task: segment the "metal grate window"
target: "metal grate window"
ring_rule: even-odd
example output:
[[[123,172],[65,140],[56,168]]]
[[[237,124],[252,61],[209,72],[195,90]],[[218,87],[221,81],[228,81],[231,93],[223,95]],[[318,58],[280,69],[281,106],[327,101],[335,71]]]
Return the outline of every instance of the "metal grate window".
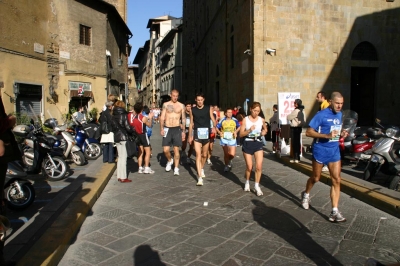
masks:
[[[360,43],[354,48],[351,58],[353,60],[361,60],[378,61],[378,56],[375,47],[370,43],[365,41]]]
[[[91,46],[91,28],[83,25],[80,25],[80,44],[87,45],[87,46]]]

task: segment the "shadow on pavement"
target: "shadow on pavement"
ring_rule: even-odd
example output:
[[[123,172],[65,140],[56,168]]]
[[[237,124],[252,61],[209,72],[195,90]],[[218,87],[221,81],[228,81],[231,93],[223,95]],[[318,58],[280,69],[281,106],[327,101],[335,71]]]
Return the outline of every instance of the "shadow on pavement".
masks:
[[[157,251],[152,250],[152,248],[148,245],[139,245],[135,250],[133,260],[134,258],[134,265],[137,266],[150,266],[148,265],[157,266],[166,266],[166,264],[162,262],[159,255]]]
[[[267,206],[265,203],[255,199],[251,200],[255,207],[252,212],[254,220],[261,226],[267,230],[274,233],[283,239],[317,265],[342,265],[342,263],[340,262],[312,239],[309,234],[310,233],[309,229],[302,225],[302,223],[289,214],[279,209]],[[296,238],[292,237],[296,233]],[[262,213],[259,209],[263,209]],[[263,215],[259,216],[261,212]]]

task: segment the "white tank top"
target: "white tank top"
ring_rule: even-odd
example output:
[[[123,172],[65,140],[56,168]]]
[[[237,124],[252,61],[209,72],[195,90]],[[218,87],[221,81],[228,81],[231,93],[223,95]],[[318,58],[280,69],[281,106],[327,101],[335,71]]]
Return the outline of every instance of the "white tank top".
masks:
[[[263,128],[262,118],[260,117],[254,122],[252,122],[247,116],[245,117],[246,121],[246,126],[245,130],[249,130],[253,125],[255,125],[255,129],[250,133],[249,134],[247,137],[252,138],[259,137],[261,136],[262,126]]]

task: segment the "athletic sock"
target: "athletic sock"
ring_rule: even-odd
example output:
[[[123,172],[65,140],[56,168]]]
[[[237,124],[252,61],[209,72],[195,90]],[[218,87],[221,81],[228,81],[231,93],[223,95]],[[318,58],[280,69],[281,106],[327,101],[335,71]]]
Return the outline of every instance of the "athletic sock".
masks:
[[[332,208],[332,212],[334,213],[338,212],[338,208],[337,207],[333,207],[335,208]]]
[[[246,185],[249,185],[249,180],[246,180]]]
[[[305,198],[309,198],[309,193],[305,193],[304,191],[303,197]]]
[[[258,188],[259,187],[259,183],[255,183],[255,188]]]

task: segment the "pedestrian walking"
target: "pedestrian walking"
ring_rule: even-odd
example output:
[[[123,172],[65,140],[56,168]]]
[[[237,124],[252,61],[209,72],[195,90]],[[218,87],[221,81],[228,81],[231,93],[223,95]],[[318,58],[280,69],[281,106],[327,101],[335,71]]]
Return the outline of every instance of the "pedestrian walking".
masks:
[[[150,167],[150,163],[151,149],[150,142],[149,138],[147,134],[146,128],[152,126],[153,113],[149,113],[148,117],[143,115],[143,110],[144,106],[140,101],[134,105],[134,112],[137,114],[133,116],[129,116],[129,123],[135,130],[138,135],[139,139],[138,150],[138,164],[139,168],[138,173],[141,174],[154,174],[154,171]]]
[[[190,101],[186,101],[185,104],[185,114],[186,118],[185,127],[185,139],[183,140],[182,147],[182,153],[185,153],[186,148],[188,143],[189,135],[190,117],[191,110],[192,106],[192,104]],[[194,148],[193,142],[191,143],[189,143],[189,149],[187,153],[186,159],[186,163],[190,164],[191,162],[190,158],[193,152]]]
[[[339,136],[345,137],[349,134],[345,130],[341,131],[342,119],[342,114],[341,112],[344,100],[340,92],[332,92],[330,100],[330,106],[327,108],[318,112],[312,119],[306,132],[306,136],[314,138],[313,149],[313,157],[312,164],[313,172],[311,176],[307,181],[305,192],[302,192],[302,205],[304,209],[309,209],[310,201],[310,192],[316,182],[320,180],[322,167],[324,164],[328,165],[332,184],[330,192],[332,211],[329,216],[329,221],[334,222],[342,222],[347,221],[339,211],[338,207],[340,195],[340,182],[341,178],[340,174],[341,170],[341,159],[339,147]]]
[[[291,160],[289,161],[292,163],[297,163],[300,161],[301,147],[301,140],[302,126],[305,125],[306,121],[305,115],[303,110],[304,110],[301,99],[295,99],[294,104],[295,109],[288,115],[287,114],[287,119],[290,123],[291,143],[291,149],[293,156]]]
[[[163,137],[162,145],[164,154],[167,158],[167,162],[165,170],[168,172],[171,170],[172,165],[174,165],[174,175],[179,175],[179,166],[180,156],[179,149],[182,145],[182,141],[184,140],[186,136],[185,132],[186,114],[184,105],[178,101],[179,91],[175,89],[173,89],[170,94],[171,100],[163,104],[160,120],[160,132]],[[170,151],[170,146],[173,146],[174,155],[174,159],[172,159]]]
[[[238,137],[238,133],[240,129],[240,125],[237,119],[233,118],[233,112],[232,108],[227,108],[225,113],[225,117],[217,124],[216,130],[220,137],[220,145],[222,146],[224,153],[224,162],[225,166],[224,168],[224,172],[229,172],[232,166],[231,160],[235,157],[236,149],[236,138]]]
[[[246,165],[245,175],[246,181],[244,188],[244,191],[250,191],[250,186],[249,182],[251,173],[253,166],[253,162],[252,158],[254,155],[255,163],[255,186],[254,188],[257,196],[264,195],[259,186],[261,176],[263,157],[263,143],[261,140],[261,136],[265,136],[267,132],[267,128],[265,122],[265,120],[260,117],[259,114],[261,110],[261,104],[258,102],[253,102],[250,108],[250,115],[245,117],[240,128],[240,136],[244,138],[243,143],[242,150]]]
[[[276,152],[278,143],[277,134],[278,129],[279,131],[279,122],[278,105],[276,104],[273,105],[273,110],[274,114],[273,115],[270,119],[271,133],[272,151],[274,153]]]
[[[103,145],[103,163],[114,163],[114,136],[112,119],[112,114],[111,114],[114,102],[110,101],[105,102],[106,109],[101,114],[99,120],[101,126],[100,127],[101,133],[102,133],[100,141]]]
[[[126,164],[127,166],[127,157],[126,142],[130,134],[133,134],[134,130],[130,125],[128,121],[127,112],[125,109],[125,103],[122,101],[117,101],[114,105],[112,112],[113,118],[113,123],[114,141],[116,145],[118,154],[117,171],[117,180],[123,183],[128,182],[132,182],[132,180],[128,179],[128,174]]]
[[[198,176],[198,181],[196,185],[201,187],[203,184],[203,178],[205,178],[204,165],[206,161],[209,148],[209,140],[210,136],[209,132],[210,128],[210,120],[212,120],[214,126],[217,124],[213,115],[213,108],[209,106],[204,105],[205,98],[203,93],[197,93],[195,98],[196,106],[192,108],[190,119],[189,134],[189,143],[194,142],[194,146],[196,154],[196,168]],[[210,132],[215,134],[215,129],[213,126]]]

